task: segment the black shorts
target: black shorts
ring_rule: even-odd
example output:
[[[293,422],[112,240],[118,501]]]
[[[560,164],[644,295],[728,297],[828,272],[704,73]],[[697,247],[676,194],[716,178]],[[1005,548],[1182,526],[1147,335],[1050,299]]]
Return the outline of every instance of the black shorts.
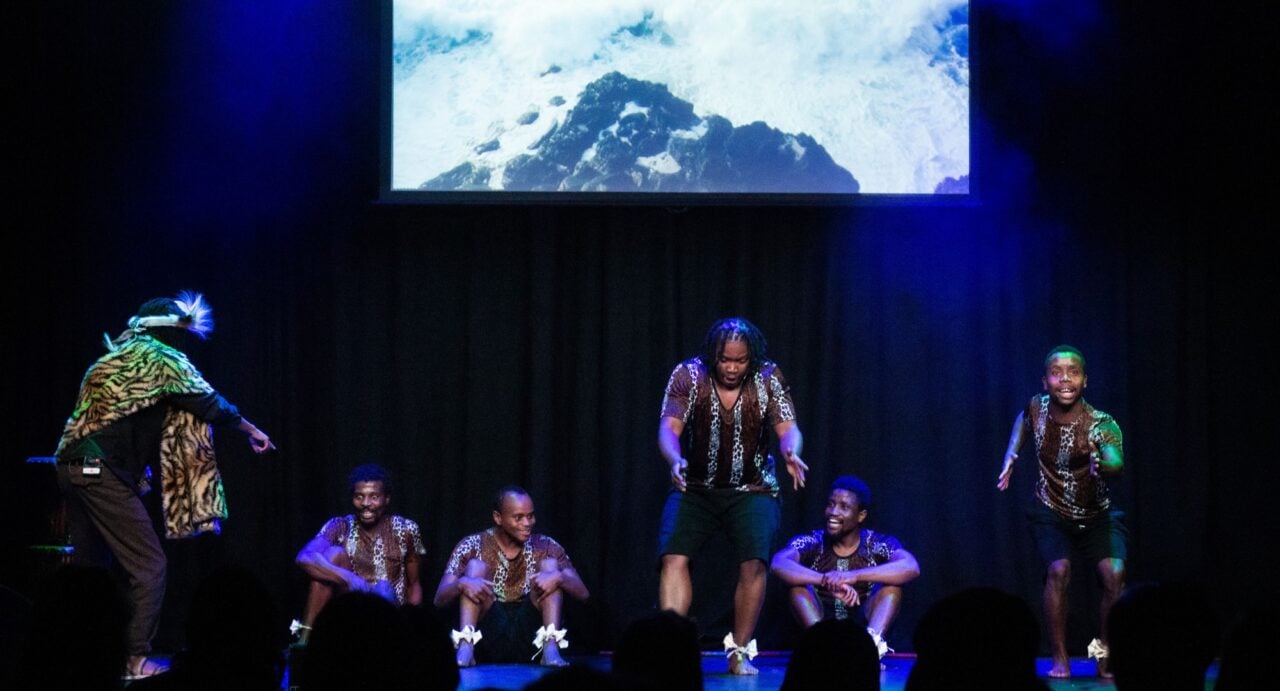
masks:
[[[1070,558],[1074,552],[1081,555],[1092,565],[1107,559],[1127,560],[1128,531],[1123,522],[1123,511],[1113,510],[1085,520],[1067,520],[1039,501],[1034,501],[1026,510],[1033,538],[1042,561],[1047,566],[1053,562]]]
[[[671,491],[663,511],[659,548],[659,556],[670,554],[690,556],[697,554],[704,541],[715,533],[727,534],[733,543],[738,562],[758,559],[768,564],[772,555],[773,542],[780,522],[779,500],[769,494],[743,492],[733,489],[691,489],[686,492]]]
[[[482,639],[475,647],[476,662],[484,664],[530,663],[537,650],[532,643],[542,625],[542,614],[527,595],[520,600],[509,602],[495,601],[476,627],[482,634]]]

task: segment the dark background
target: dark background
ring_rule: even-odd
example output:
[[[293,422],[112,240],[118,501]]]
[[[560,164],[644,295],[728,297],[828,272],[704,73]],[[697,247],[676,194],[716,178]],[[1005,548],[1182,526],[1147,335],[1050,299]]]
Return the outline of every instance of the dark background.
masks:
[[[181,646],[184,610],[200,574],[226,560],[254,566],[291,616],[300,616],[306,582],[291,557],[328,517],[349,510],[344,474],[359,461],[380,460],[398,476],[394,508],[421,523],[428,551],[423,585],[429,599],[453,543],[487,524],[490,492],[506,481],[526,485],[537,502],[540,529],[565,544],[595,597],[569,613],[573,642],[605,650],[629,619],[656,605],[655,539],[668,474],[654,446],[662,389],[674,363],[693,354],[715,318],[743,314],[761,327],[793,389],[811,472],[807,490],[783,493],[783,538],[818,525],[828,483],[839,473],[860,474],[877,494],[871,525],[898,536],[923,565],[889,643],[909,651],[911,629],[930,603],[966,585],[994,585],[1023,596],[1039,611],[1040,571],[1022,514],[1036,474],[1028,446],[1008,494],[994,489],[1012,417],[1040,387],[1041,360],[1050,346],[1069,341],[1089,357],[1089,402],[1115,415],[1126,435],[1127,474],[1116,487],[1132,533],[1130,580],[1194,580],[1212,589],[1209,602],[1188,604],[1188,615],[1226,624],[1246,605],[1270,596],[1277,578],[1274,450],[1274,251],[1263,201],[1273,185],[1245,170],[1268,157],[1274,113],[1256,103],[1275,76],[1251,2],[1162,17],[1118,3],[976,1],[973,8],[974,204],[876,204],[845,206],[378,205],[380,15],[376,3],[223,1],[219,2],[46,2],[10,9],[8,219],[0,268],[3,284],[4,583],[27,593],[47,567],[23,548],[44,538],[51,478],[23,461],[52,452],[85,368],[146,298],[203,290],[219,321],[215,336],[189,353],[211,382],[278,443],[279,453],[258,459],[234,430],[217,437],[232,516],[222,536],[171,544],[170,597],[158,645]],[[718,543],[698,560],[694,609],[712,646],[728,628],[734,566]],[[1079,565],[1070,626],[1074,655],[1097,633],[1090,567]],[[795,631],[775,580],[757,633],[763,648],[789,648]]]

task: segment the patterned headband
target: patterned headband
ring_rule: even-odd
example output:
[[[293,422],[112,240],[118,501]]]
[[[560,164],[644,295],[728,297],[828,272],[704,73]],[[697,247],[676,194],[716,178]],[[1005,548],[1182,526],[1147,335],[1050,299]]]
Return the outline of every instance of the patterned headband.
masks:
[[[146,316],[133,316],[127,321],[128,327],[119,337],[112,339],[104,333],[104,339],[108,349],[114,352],[126,342],[152,328],[162,327],[179,328],[195,334],[204,340],[213,330],[212,310],[203,299],[202,294],[182,291],[174,301],[181,314]]]

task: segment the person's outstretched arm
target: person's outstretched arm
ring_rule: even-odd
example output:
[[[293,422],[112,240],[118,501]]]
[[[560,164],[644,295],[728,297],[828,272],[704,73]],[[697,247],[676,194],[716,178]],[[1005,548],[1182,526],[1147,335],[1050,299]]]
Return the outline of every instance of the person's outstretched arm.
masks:
[[[251,448],[256,454],[261,454],[276,448],[274,444],[267,435],[246,419],[242,417],[238,426],[238,428],[248,436]]]
[[[276,448],[268,436],[240,414],[236,407],[215,391],[202,394],[187,394],[170,396],[167,400],[168,404],[187,411],[210,424],[229,427],[234,426],[248,436],[250,445],[254,452],[260,454]]]
[[[1018,452],[1022,445],[1026,427],[1025,416],[1024,412],[1020,412],[1015,420],[1008,444],[1001,471],[998,476],[997,488],[1001,491],[1008,489],[1015,462],[1018,456]]]

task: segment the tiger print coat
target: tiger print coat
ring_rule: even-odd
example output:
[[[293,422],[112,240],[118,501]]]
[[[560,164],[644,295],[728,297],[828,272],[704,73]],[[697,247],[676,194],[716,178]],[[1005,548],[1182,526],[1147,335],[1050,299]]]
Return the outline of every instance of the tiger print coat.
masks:
[[[215,392],[184,354],[145,334],[140,334],[97,360],[85,373],[75,408],[66,423],[56,454],[59,458],[82,440],[131,414],[163,402],[166,396],[186,394],[207,394]],[[165,536],[171,539],[191,537],[206,532],[219,532],[219,520],[228,516],[223,486],[215,462],[211,425],[186,411],[170,407],[164,418],[159,454]]]

